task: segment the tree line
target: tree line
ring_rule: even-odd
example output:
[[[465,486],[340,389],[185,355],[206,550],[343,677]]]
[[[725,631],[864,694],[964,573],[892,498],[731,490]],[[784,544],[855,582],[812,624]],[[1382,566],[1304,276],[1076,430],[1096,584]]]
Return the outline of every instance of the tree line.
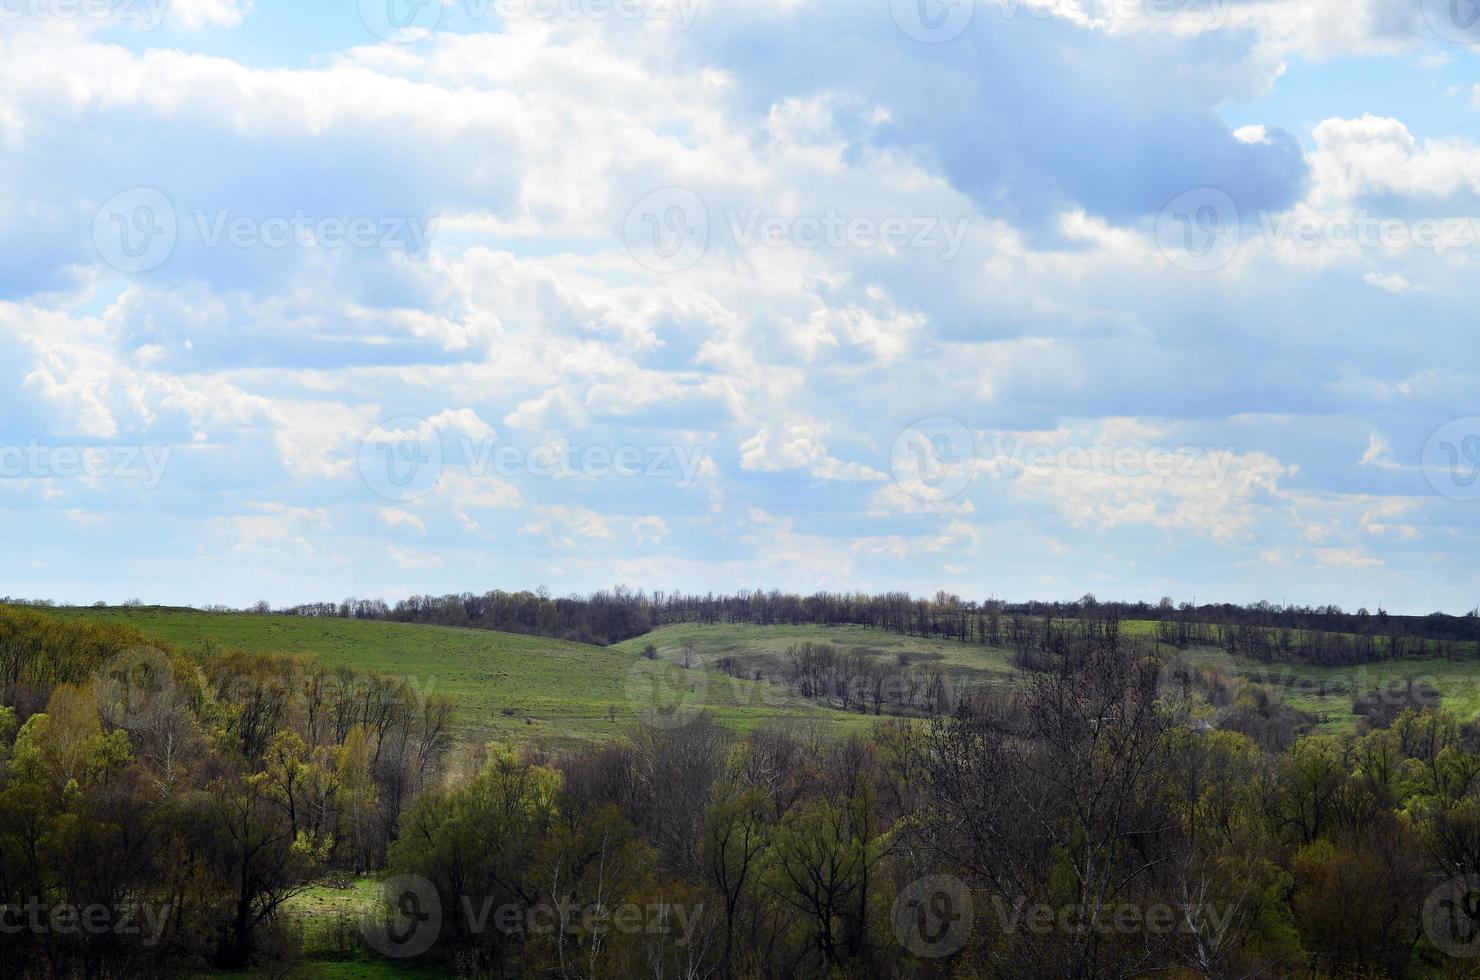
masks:
[[[239,654],[210,644],[183,651],[129,628],[59,619],[34,610],[0,607],[0,926],[0,955],[6,976],[124,977],[275,965],[292,946],[283,906],[316,879],[381,869],[407,809],[426,789],[441,784],[452,741],[452,702],[422,695],[410,681],[317,665],[297,657]]]
[[[375,599],[301,605],[280,610],[284,614],[378,619],[529,633],[604,645],[639,636],[659,626],[684,623],[741,623],[765,626],[856,625],[900,634],[1017,649],[1054,644],[1054,624],[1136,620],[1153,623],[1156,641],[1178,647],[1217,646],[1264,661],[1298,661],[1324,665],[1346,665],[1426,655],[1455,659],[1480,657],[1480,614],[1403,616],[1364,609],[1349,613],[1335,606],[1197,604],[1164,598],[1158,603],[1106,602],[1089,595],[1073,601],[1012,603],[990,599],[976,602],[943,591],[928,599],[904,593],[818,593],[806,596],[775,591],[702,596],[617,588],[584,596],[553,597],[547,590],[414,597],[389,604]],[[272,611],[264,602],[257,611]]]
[[[1467,884],[1480,867],[1480,729],[1434,707],[1407,703],[1388,713],[1372,711],[1354,732],[1290,737],[1249,723],[1276,715],[1271,691],[1163,651],[1168,661],[1103,636],[1086,638],[1018,691],[976,691],[938,718],[884,720],[866,733],[843,738],[810,726],[772,726],[741,736],[703,717],[677,730],[639,728],[624,740],[558,751],[496,749],[475,778],[421,797],[388,856],[396,881],[421,881],[441,914],[417,957],[473,976],[652,977],[1045,977],[1460,976],[1461,956],[1480,947],[1480,887]],[[671,911],[661,923],[623,912],[655,905]],[[585,914],[539,919],[540,908],[584,910]]]
[[[378,599],[348,599],[275,608],[264,600],[243,611],[215,605],[209,611],[377,620],[505,631],[605,646],[639,636],[663,625],[737,623],[765,626],[854,625],[901,634],[1019,650],[1055,644],[1054,624],[1140,621],[1152,623],[1156,641],[1180,648],[1211,646],[1264,661],[1297,661],[1320,665],[1349,665],[1418,656],[1473,659],[1480,656],[1480,609],[1460,616],[1437,612],[1424,616],[1392,615],[1384,609],[1347,612],[1334,605],[1319,607],[1257,603],[1248,605],[1177,603],[1167,596],[1156,603],[1102,601],[1090,594],[1071,601],[1012,603],[994,599],[972,600],[941,591],[929,599],[905,593],[818,593],[806,596],[773,590],[723,595],[634,590],[622,586],[585,595],[554,596],[548,589],[414,596],[391,603]],[[0,604],[48,606],[50,601],[3,599]]]

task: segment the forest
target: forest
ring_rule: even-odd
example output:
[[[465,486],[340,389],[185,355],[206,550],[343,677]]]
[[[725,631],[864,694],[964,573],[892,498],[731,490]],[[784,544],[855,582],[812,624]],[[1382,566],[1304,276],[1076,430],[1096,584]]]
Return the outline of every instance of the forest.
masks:
[[[750,623],[758,625],[859,625],[902,634],[950,638],[991,646],[1050,643],[1055,622],[1097,621],[1108,618],[1154,622],[1160,641],[1184,648],[1194,645],[1217,646],[1261,660],[1351,665],[1435,653],[1451,658],[1480,656],[1480,608],[1459,617],[1438,611],[1425,616],[1393,615],[1384,610],[1347,612],[1336,606],[1315,607],[1256,603],[1252,605],[1176,603],[1166,596],[1157,603],[1101,602],[1092,594],[1073,601],[1011,603],[997,600],[973,601],[943,591],[928,599],[903,593],[869,594],[818,593],[808,596],[771,591],[718,596],[636,591],[622,586],[584,596],[553,597],[547,590],[411,597],[394,603],[351,599],[295,606],[276,611],[291,615],[376,619],[521,632],[605,645],[641,635],[656,627],[678,623]],[[253,611],[275,612],[265,601]]]
[[[0,608],[0,929],[8,976],[120,977],[250,969],[263,976],[305,975],[289,903],[317,882],[370,874],[385,881],[386,901],[361,921],[339,923],[338,941],[357,954],[467,977],[1036,977],[1463,976],[1480,943],[1480,726],[1448,714],[1420,689],[1369,693],[1356,731],[1296,735],[1270,691],[1161,645],[1126,638],[1111,607],[1035,651],[1020,687],[955,691],[950,701],[911,698],[860,735],[785,724],[735,732],[701,713],[679,727],[636,726],[623,738],[550,747],[501,741],[456,752],[447,724],[453,705],[391,678],[315,666],[308,658],[174,648],[122,626],[62,620],[39,608]],[[848,651],[795,647],[788,682],[827,697]]]

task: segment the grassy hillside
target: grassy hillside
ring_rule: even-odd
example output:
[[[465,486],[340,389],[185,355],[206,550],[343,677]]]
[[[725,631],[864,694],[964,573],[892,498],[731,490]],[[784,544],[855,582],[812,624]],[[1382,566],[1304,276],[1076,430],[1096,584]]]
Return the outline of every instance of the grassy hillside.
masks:
[[[681,699],[684,709],[705,708],[726,724],[744,731],[778,719],[817,719],[845,727],[867,723],[858,716],[817,708],[787,695],[769,684],[735,680],[702,668],[680,672],[670,657],[653,665],[639,655],[640,647],[605,648],[536,637],[486,631],[371,621],[208,613],[191,610],[147,607],[127,609],[58,609],[56,614],[125,623],[188,649],[210,641],[252,653],[302,653],[330,666],[344,665],[406,678],[425,694],[450,696],[458,702],[458,737],[467,743],[502,737],[543,742],[610,737],[629,729],[645,706],[641,701],[652,673],[668,697]]]
[[[941,666],[958,687],[1018,684],[1024,675],[1012,666],[1006,650],[854,627],[673,624],[608,648],[513,634],[383,622],[228,614],[147,607],[130,609],[59,609],[57,614],[126,623],[188,648],[208,641],[250,652],[301,653],[331,666],[344,665],[407,677],[426,693],[452,696],[459,704],[459,737],[471,743],[498,736],[542,742],[610,737],[629,729],[644,706],[636,702],[650,674],[689,710],[706,709],[729,726],[745,731],[781,719],[814,719],[843,732],[871,725],[869,716],[816,707],[789,694],[780,680],[786,648],[807,640],[864,649],[883,662]],[[1217,661],[1233,673],[1278,688],[1291,704],[1319,715],[1324,730],[1343,730],[1355,724],[1350,702],[1359,691],[1410,678],[1427,679],[1443,692],[1445,706],[1464,719],[1480,715],[1480,663],[1425,657],[1354,667],[1315,667],[1293,664],[1263,664],[1208,649],[1188,652],[1193,661]],[[732,679],[716,669],[718,659],[737,657],[746,679]],[[677,670],[680,649],[692,646],[697,658],[690,671]],[[1151,636],[1155,624],[1127,623],[1127,634]],[[650,643],[659,649],[659,661],[650,665],[640,654]],[[753,681],[757,670],[769,680]]]
[[[651,642],[666,650],[690,645],[709,664],[724,656],[736,656],[748,670],[781,676],[786,648],[801,641],[826,642],[845,647],[860,647],[887,659],[903,654],[916,664],[940,663],[958,686],[1007,685],[1021,682],[1025,675],[1011,665],[1009,650],[902,635],[859,627],[787,626],[764,627],[741,624],[681,624],[662,627],[646,636],[619,644],[613,648],[636,653]],[[1246,658],[1232,658],[1218,649],[1194,649],[1185,655],[1198,663],[1217,663],[1229,672],[1276,689],[1289,704],[1317,715],[1324,731],[1348,730],[1356,724],[1351,701],[1360,692],[1414,678],[1428,681],[1442,692],[1444,706],[1464,720],[1480,716],[1480,662],[1473,660],[1450,661],[1432,655],[1353,667],[1314,667],[1302,664],[1265,664]],[[1135,621],[1124,624],[1126,635],[1149,639],[1155,636],[1155,623]]]
[[[752,675],[756,669],[774,678],[783,675],[785,650],[792,645],[809,641],[862,649],[885,662],[896,663],[901,656],[914,665],[940,664],[957,684],[972,687],[983,684],[1006,685],[1014,683],[1023,676],[1010,662],[1009,651],[952,641],[909,636],[858,626],[757,626],[745,624],[679,624],[661,627],[646,635],[616,645],[612,648],[637,654],[650,642],[663,650],[675,650],[689,644],[708,665],[725,656],[736,656]]]
[[[1357,720],[1351,709],[1354,697],[1366,691],[1398,684],[1411,679],[1429,683],[1441,692],[1443,706],[1464,721],[1480,716],[1480,664],[1473,660],[1450,661],[1437,657],[1420,657],[1348,667],[1319,667],[1302,664],[1263,663],[1247,658],[1231,658],[1222,650],[1204,649],[1188,651],[1187,659],[1201,663],[1216,663],[1239,676],[1277,690],[1288,704],[1317,715],[1321,731],[1336,732],[1351,729]]]

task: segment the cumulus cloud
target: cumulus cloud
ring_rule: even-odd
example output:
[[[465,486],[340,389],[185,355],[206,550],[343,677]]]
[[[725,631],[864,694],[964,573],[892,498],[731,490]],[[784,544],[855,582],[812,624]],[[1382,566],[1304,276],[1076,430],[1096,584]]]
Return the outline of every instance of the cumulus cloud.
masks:
[[[68,509],[161,541],[194,542],[225,571],[255,562],[289,576],[309,559],[363,590],[383,589],[382,562],[455,592],[490,579],[525,586],[557,566],[569,588],[601,586],[621,567],[673,586],[921,587],[943,571],[993,589],[991,571],[1038,588],[1078,587],[1070,555],[1086,576],[1155,565],[1247,597],[1242,563],[1280,554],[1300,589],[1312,564],[1358,576],[1401,565],[1422,581],[1429,524],[1447,519],[1461,542],[1474,528],[1422,498],[1421,446],[1442,420],[1463,416],[1480,375],[1470,326],[1474,277],[1466,255],[1280,247],[1250,234],[1226,267],[1202,276],[1176,267],[1157,234],[1165,205],[1191,188],[1218,187],[1252,216],[1467,215],[1479,189],[1476,144],[1419,122],[1334,108],[1308,133],[1281,127],[1285,63],[1344,55],[1413,59],[1428,29],[1412,6],[1387,0],[1184,4],[1178,18],[1133,18],[1128,7],[1052,0],[1016,12],[984,3],[950,44],[920,44],[881,6],[763,0],[705,7],[686,32],[627,23],[517,21],[499,31],[446,29],[417,44],[364,43],[315,57],[237,57],[224,32],[270,12],[229,0],[174,2],[163,33],[30,23],[0,38],[0,337],[0,429],[8,443],[83,441],[187,450],[153,498],[118,485],[24,479],[5,500],[26,512],[16,562],[39,561],[45,534],[69,535]],[[935,494],[890,446],[921,418],[956,417],[979,438],[959,494]],[[356,476],[365,439],[407,436],[442,443],[439,478],[416,500],[385,500]],[[496,450],[636,449],[642,472],[626,479],[570,479],[493,466]],[[104,235],[170,218],[126,195],[143,187],[166,195],[177,236],[157,267],[134,272]],[[324,220],[424,226],[426,245],[326,246]],[[211,242],[218,222],[297,220],[311,228],[279,247]],[[1095,444],[1169,451],[1167,468],[1132,471],[1061,453]],[[633,230],[698,236],[691,265],[675,271],[644,250]],[[997,451],[994,437],[1027,435],[1058,453],[1041,466]],[[689,191],[685,207],[644,215],[640,203],[662,187]],[[364,542],[412,534],[419,548],[367,554]],[[235,601],[226,584],[180,583],[205,599]],[[1115,539],[1102,560],[1062,542]],[[692,478],[665,476],[681,453]]]

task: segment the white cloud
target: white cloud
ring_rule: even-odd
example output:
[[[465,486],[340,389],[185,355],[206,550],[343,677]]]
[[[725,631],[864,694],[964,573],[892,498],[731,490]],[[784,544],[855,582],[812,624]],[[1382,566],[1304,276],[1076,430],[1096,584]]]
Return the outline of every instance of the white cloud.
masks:
[[[397,508],[384,507],[379,509],[379,515],[383,523],[389,528],[410,527],[421,533],[425,533],[426,528],[423,520],[411,512]]]
[[[1316,207],[1373,194],[1391,194],[1431,201],[1447,198],[1459,192],[1480,193],[1480,146],[1462,139],[1416,139],[1400,120],[1368,114],[1356,119],[1329,118],[1319,123],[1313,132],[1316,147],[1310,158],[1313,184],[1309,201]]]
[[[1399,273],[1386,274],[1378,273],[1366,273],[1363,278],[1365,283],[1370,286],[1399,295],[1403,295],[1420,289],[1409,281],[1406,276]]]
[[[872,482],[887,480],[888,475],[869,466],[855,462],[845,462],[829,455],[823,440],[831,427],[809,420],[796,420],[782,425],[763,427],[740,446],[740,461],[742,470],[772,472],[804,469],[817,479]]]

